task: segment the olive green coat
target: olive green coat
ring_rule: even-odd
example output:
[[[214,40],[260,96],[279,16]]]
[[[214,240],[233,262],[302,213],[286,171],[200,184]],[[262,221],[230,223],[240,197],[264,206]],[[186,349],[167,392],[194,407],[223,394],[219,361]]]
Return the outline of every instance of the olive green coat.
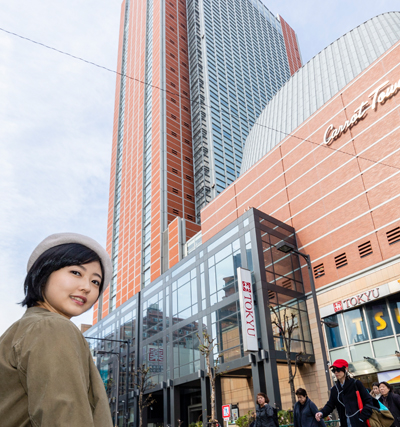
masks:
[[[112,421],[104,385],[92,358],[87,342],[77,327],[69,320],[60,315],[38,307],[28,308],[22,318],[11,326],[0,338],[0,426],[5,427],[26,427],[30,426],[53,427],[112,427]]]

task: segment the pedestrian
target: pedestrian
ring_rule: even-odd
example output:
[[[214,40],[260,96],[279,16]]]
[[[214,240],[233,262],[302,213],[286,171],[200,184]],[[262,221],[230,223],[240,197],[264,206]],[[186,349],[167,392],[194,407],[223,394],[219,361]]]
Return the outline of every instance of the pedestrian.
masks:
[[[295,393],[298,400],[294,407],[293,415],[294,427],[309,427],[314,426],[325,427],[325,424],[322,418],[319,422],[316,422],[315,415],[318,411],[318,409],[314,402],[313,402],[308,398],[306,390],[303,388],[298,388]]]
[[[256,418],[254,423],[254,427],[276,427],[275,422],[273,418],[274,414],[274,409],[269,404],[269,400],[268,396],[264,393],[261,392],[257,394],[257,402],[258,406],[256,412]]]
[[[327,416],[336,408],[339,414],[341,427],[366,427],[366,422],[370,417],[372,413],[371,406],[374,406],[374,400],[360,381],[350,377],[348,371],[348,362],[343,359],[339,359],[334,362],[330,368],[335,375],[336,379],[335,384],[331,389],[330,396],[328,401],[321,411],[317,412],[315,416],[317,421]],[[358,391],[362,401],[363,409],[359,409],[357,394]]]
[[[103,247],[91,238],[76,233],[60,233],[49,236],[38,245],[29,258],[24,286],[25,297],[21,304],[27,308],[22,318],[13,324],[0,338],[0,424],[4,427],[21,427],[30,426],[53,427],[57,426],[90,427],[112,427],[112,421],[104,385],[92,358],[88,344],[80,331],[69,319],[90,309],[110,282],[112,268],[110,257]]]
[[[376,398],[374,399],[379,399],[381,395],[379,389],[379,382],[373,382],[372,385],[372,389],[370,393],[372,397]]]
[[[379,390],[381,394],[379,401],[389,409],[394,418],[394,422],[391,426],[400,427],[400,396],[393,392],[393,386],[384,381],[379,383]]]

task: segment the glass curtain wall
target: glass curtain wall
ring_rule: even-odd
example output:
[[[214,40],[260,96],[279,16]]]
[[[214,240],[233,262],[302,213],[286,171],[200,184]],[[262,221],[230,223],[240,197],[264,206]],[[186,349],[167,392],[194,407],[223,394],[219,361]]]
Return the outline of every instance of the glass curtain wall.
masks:
[[[268,303],[270,311],[274,345],[274,349],[279,352],[286,352],[286,342],[284,338],[289,338],[289,330],[291,330],[290,336],[291,340],[290,352],[295,355],[301,352],[307,355],[313,355],[313,348],[302,279],[301,266],[299,260],[299,256],[293,253],[283,253],[277,249],[277,245],[283,241],[297,247],[294,229],[271,218],[263,215],[259,212],[258,218],[260,263],[263,267],[262,276],[268,290]],[[286,355],[282,354],[282,358],[286,359]]]

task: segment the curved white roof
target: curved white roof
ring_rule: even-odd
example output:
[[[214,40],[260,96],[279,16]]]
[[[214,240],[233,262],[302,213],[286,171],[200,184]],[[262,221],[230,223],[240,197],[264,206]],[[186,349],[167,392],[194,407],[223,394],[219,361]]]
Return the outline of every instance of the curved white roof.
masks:
[[[344,35],[332,43],[296,72],[272,99],[260,115],[246,140],[241,169],[241,175],[246,171],[337,93],[400,39],[400,12],[389,12],[377,16],[367,21]]]

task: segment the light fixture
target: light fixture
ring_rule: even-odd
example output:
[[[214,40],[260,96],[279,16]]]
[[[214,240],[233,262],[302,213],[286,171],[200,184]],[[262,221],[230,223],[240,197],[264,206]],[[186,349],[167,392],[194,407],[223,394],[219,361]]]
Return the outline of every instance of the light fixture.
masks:
[[[278,250],[284,253],[289,253],[293,251],[295,249],[294,246],[286,242],[280,242],[280,243],[276,245],[277,250]]]
[[[328,328],[335,328],[339,326],[337,322],[321,320],[321,323],[325,324]]]

